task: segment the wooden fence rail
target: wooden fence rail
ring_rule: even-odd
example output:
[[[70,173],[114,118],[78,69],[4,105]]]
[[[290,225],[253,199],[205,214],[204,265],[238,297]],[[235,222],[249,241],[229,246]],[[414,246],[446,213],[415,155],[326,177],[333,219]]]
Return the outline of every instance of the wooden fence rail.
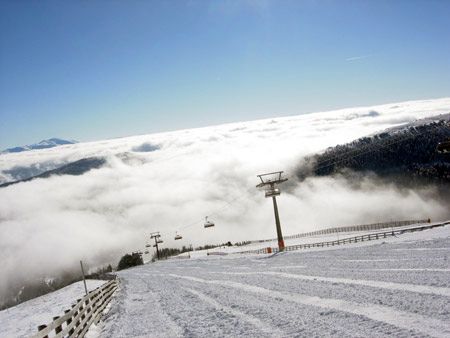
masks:
[[[40,325],[38,328],[38,333],[31,338],[47,338],[80,337],[84,337],[92,323],[97,323],[100,319],[102,312],[110,301],[118,285],[117,279],[114,279],[91,291],[81,299],[78,299],[76,304],[72,305],[72,308],[64,311],[64,315],[58,317],[54,317],[52,322],[47,325]]]
[[[389,237],[403,234],[408,232],[412,232],[421,231],[444,226],[450,224],[450,220],[446,222],[419,226],[411,228],[401,229],[392,229],[388,231],[359,235],[351,237],[344,238],[337,240],[319,242],[287,246],[285,247],[285,251],[291,251],[311,248],[318,247],[327,247],[346,244],[353,243],[375,240]],[[277,253],[280,249],[268,247],[266,248],[238,252],[238,254],[258,254]]]

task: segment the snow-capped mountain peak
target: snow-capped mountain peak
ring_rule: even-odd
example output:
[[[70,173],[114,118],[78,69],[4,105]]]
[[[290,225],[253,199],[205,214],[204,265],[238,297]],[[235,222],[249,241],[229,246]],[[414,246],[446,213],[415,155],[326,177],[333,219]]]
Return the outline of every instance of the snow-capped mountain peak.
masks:
[[[62,145],[72,144],[77,143],[77,141],[71,140],[66,140],[58,138],[51,138],[49,139],[43,140],[39,142],[34,144],[9,148],[1,152],[2,153],[14,153],[32,150],[50,148]]]

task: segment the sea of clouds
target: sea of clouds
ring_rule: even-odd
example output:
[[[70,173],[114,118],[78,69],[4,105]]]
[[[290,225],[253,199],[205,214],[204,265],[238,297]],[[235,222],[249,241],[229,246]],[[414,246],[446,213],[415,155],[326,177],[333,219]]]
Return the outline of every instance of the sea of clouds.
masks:
[[[377,132],[424,118],[450,112],[450,98],[346,109],[209,127],[83,143],[21,153],[0,155],[0,180],[6,182],[14,179],[7,173],[18,167],[53,168],[87,157],[102,156],[107,159],[107,165],[78,176],[55,176],[0,188],[0,252],[3,258],[0,282],[0,296],[12,284],[34,276],[51,276],[76,266],[81,258],[92,266],[116,262],[122,254],[144,248],[150,232],[160,231],[166,247],[209,244],[275,237],[272,203],[254,186],[258,183],[257,174],[283,169],[289,179],[278,201],[283,230],[285,235],[309,231],[329,226],[358,224],[399,219],[431,218],[442,219],[449,217],[449,207],[434,199],[432,190],[401,190],[393,185],[381,185],[366,177],[356,188],[338,177],[310,178],[300,184],[295,177],[295,170],[304,156]],[[203,229],[203,217],[209,215],[217,226],[211,229]],[[182,241],[173,241],[176,230],[184,236]]]

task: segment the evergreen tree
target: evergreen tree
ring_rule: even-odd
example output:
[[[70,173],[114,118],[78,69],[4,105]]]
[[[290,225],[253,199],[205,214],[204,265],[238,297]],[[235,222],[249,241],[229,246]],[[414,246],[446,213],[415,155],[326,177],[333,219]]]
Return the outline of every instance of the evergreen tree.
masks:
[[[117,270],[122,270],[131,267],[141,265],[143,264],[142,256],[137,253],[133,253],[131,254],[127,254],[122,257],[119,262]]]

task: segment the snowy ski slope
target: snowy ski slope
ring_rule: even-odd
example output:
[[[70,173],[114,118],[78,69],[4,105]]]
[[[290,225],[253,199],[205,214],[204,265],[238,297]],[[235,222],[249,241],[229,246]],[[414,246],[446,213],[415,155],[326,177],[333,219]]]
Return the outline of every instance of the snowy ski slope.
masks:
[[[270,256],[265,255],[212,257],[186,260],[172,260],[150,264],[120,272],[121,285],[100,333],[100,337],[225,337],[299,337],[312,336],[379,337],[450,337],[450,225],[442,228],[407,234],[395,238],[346,246],[336,249],[313,249]]]

